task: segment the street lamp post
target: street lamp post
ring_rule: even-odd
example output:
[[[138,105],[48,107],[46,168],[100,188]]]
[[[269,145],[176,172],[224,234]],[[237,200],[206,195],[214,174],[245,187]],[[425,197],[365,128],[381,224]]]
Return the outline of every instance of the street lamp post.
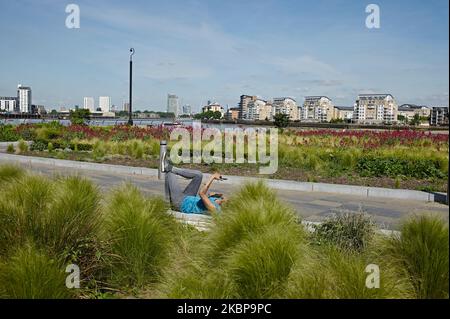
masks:
[[[130,51],[130,57],[129,78],[129,114],[128,125],[132,126],[133,125],[132,114],[133,110],[132,112],[132,68],[133,64],[132,57],[133,56],[135,52],[134,48],[131,48]]]

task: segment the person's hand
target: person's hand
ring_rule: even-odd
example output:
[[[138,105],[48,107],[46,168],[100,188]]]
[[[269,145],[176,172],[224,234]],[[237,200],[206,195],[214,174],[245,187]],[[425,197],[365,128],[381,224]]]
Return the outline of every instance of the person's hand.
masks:
[[[215,180],[220,180],[221,176],[219,173],[215,173],[210,177]]]

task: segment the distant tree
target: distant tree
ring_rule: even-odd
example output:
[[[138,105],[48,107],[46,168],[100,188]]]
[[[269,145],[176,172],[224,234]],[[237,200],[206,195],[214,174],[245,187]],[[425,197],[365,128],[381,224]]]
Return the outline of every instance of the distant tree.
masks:
[[[58,113],[58,111],[54,109],[53,108],[51,112],[50,113],[50,114],[55,115],[59,114]]]
[[[412,125],[416,126],[421,124],[420,114],[419,116],[419,114],[415,114],[413,118],[413,120],[412,118],[409,124]]]
[[[400,122],[402,122],[407,123],[407,119],[404,115],[398,114],[397,116],[397,120]]]
[[[289,115],[281,113],[279,113],[274,116],[274,123],[276,127],[280,128],[284,128],[288,126],[289,124],[290,118],[289,120]]]
[[[79,125],[83,125],[86,119],[89,119],[90,115],[90,111],[87,109],[77,109],[73,111],[71,109],[70,114],[70,120],[72,124]]]
[[[336,119],[332,119],[331,118],[330,123],[344,123],[344,119],[338,118],[334,118]]]
[[[194,119],[207,120],[215,119],[217,120],[222,118],[222,113],[218,111],[209,111],[205,112],[194,115]]]

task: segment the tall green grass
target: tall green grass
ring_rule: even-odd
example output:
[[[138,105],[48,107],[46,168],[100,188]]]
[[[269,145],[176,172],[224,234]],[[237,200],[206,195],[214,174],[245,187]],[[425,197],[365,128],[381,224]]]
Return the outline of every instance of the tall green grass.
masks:
[[[24,170],[19,167],[15,165],[5,164],[7,165],[0,165],[0,184],[6,182],[10,181],[12,179],[18,178],[24,175],[25,174]]]
[[[45,252],[30,244],[26,244],[16,250],[10,258],[0,263],[0,297],[4,298],[21,299],[56,299],[69,298],[73,296],[72,292],[65,286],[66,276],[63,264],[59,261],[49,256]]]
[[[165,287],[168,296],[178,298],[186,297],[191,298],[268,298],[278,295],[283,290],[289,275],[296,260],[301,256],[304,238],[303,230],[292,210],[277,200],[276,195],[266,186],[262,183],[256,183],[243,186],[240,191],[233,195],[229,202],[224,206],[221,213],[217,215],[213,229],[206,237],[203,244],[199,245],[197,254],[186,263],[186,268],[179,272],[168,270],[165,279],[168,283]]]
[[[401,235],[393,237],[384,241],[383,252],[386,257],[391,261],[391,266],[396,266],[400,274],[408,278],[413,286],[417,298],[449,298],[449,235],[448,224],[436,217],[428,215],[417,216],[405,222],[401,228]]]
[[[173,217],[167,214],[168,205],[160,198],[145,198],[136,187],[130,184],[126,184],[112,192],[112,196],[107,201],[104,230],[111,243],[111,251],[117,257],[111,270],[112,282],[118,284],[134,286],[142,286],[146,283],[154,281],[156,277],[160,272],[160,267],[165,261],[174,238],[174,234],[176,226]]]
[[[67,263],[76,263],[80,268],[84,278],[91,277],[99,266],[97,254],[99,249],[98,230],[100,219],[100,212],[99,207],[100,196],[96,187],[88,180],[78,177],[66,177],[53,180],[38,175],[25,175],[19,178],[12,180],[3,187],[3,195],[0,199],[0,222],[2,226],[0,230],[0,256],[9,256],[18,248],[29,242],[33,243],[38,248],[43,250],[53,257],[58,258]]]

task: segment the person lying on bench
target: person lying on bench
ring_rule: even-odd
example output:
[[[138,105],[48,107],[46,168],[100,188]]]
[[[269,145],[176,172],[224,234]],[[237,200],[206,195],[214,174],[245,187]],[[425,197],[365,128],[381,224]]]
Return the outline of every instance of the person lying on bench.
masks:
[[[220,211],[221,206],[225,201],[223,195],[214,193],[208,194],[209,187],[210,187],[214,180],[221,180],[222,176],[217,173],[213,174],[209,180],[200,191],[200,187],[203,179],[203,174],[199,171],[174,167],[167,159],[165,154],[161,170],[166,173],[165,176],[165,192],[169,199],[173,209],[180,211],[187,214],[209,214]],[[177,175],[191,180],[184,190],[183,190],[177,179]]]

